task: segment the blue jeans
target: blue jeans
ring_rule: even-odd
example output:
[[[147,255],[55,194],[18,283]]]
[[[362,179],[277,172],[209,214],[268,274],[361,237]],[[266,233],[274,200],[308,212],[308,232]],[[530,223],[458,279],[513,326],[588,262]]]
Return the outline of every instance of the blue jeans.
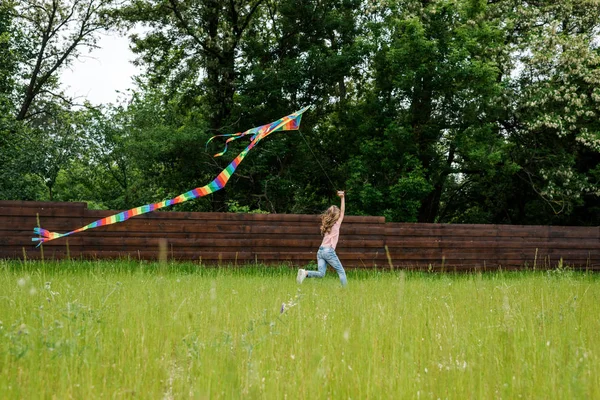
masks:
[[[347,280],[345,271],[334,249],[330,247],[325,247],[321,246],[317,253],[318,271],[307,271],[307,278],[323,278],[326,272],[327,264],[331,265],[335,269],[339,276],[342,286],[347,286]]]

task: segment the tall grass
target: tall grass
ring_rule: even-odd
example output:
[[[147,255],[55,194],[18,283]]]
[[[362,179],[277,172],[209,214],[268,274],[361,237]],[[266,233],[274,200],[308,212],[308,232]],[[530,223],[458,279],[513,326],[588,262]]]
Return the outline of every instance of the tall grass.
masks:
[[[134,262],[96,262],[24,263],[0,261],[0,392],[3,398],[253,398],[275,399],[292,398],[402,398],[445,399],[536,398],[585,399],[600,398],[600,321],[597,308],[600,303],[600,279],[595,275],[568,271],[505,273],[463,275],[365,271],[348,271],[349,286],[342,290],[334,272],[321,280],[308,279],[299,287],[295,282],[295,271],[287,267],[207,268],[192,264],[153,264]]]

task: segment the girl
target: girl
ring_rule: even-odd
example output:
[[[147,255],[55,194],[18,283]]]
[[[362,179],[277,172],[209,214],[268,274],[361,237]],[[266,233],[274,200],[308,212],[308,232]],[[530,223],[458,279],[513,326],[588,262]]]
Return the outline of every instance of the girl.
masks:
[[[331,265],[338,273],[342,286],[347,286],[347,281],[345,271],[335,251],[336,246],[339,238],[339,230],[344,217],[345,207],[345,195],[344,191],[338,191],[337,194],[341,199],[341,209],[334,205],[328,208],[321,216],[321,233],[324,237],[317,253],[318,271],[308,271],[300,269],[297,276],[297,283],[301,284],[305,278],[323,278],[326,272],[327,264]]]

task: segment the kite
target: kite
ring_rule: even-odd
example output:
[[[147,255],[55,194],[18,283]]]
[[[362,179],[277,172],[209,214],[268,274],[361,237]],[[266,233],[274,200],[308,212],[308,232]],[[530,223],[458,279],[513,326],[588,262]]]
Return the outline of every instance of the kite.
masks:
[[[171,199],[134,208],[93,222],[75,230],[65,233],[51,232],[45,229],[38,227],[34,228],[34,234],[40,236],[32,238],[32,242],[39,242],[37,246],[43,243],[90,229],[126,221],[130,218],[176,204],[177,204],[213,193],[223,188],[250,150],[256,146],[260,141],[273,132],[280,131],[298,130],[300,125],[302,114],[310,108],[310,105],[296,112],[271,123],[250,129],[240,133],[213,136],[207,142],[207,146],[210,141],[216,137],[231,137],[226,141],[225,148],[222,152],[215,154],[215,157],[221,156],[226,152],[228,143],[232,141],[248,135],[252,135],[250,144],[224,169],[223,169],[213,181],[204,186],[196,188]]]

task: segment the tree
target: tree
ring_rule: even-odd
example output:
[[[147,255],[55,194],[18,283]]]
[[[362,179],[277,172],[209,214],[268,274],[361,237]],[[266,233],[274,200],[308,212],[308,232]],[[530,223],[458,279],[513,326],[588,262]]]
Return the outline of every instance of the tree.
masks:
[[[119,110],[110,121],[111,128],[104,130],[105,139],[112,147],[110,155],[113,165],[127,166],[129,170],[140,176],[137,182],[130,185],[136,187],[139,194],[145,194],[146,201],[153,201],[159,198],[171,198],[184,192],[210,182],[222,168],[205,149],[205,144],[211,135],[207,127],[207,123],[198,107],[181,106],[181,94],[166,102],[164,92],[160,89],[147,89],[142,93],[137,93],[126,110]],[[216,200],[213,195],[196,201],[177,206],[178,210],[216,211],[224,207],[223,198]]]
[[[17,69],[17,61],[13,47],[12,38],[16,29],[14,25],[12,14],[13,7],[10,2],[3,2],[0,6],[0,118],[0,122],[4,125],[8,123],[7,120],[9,118],[12,107],[12,101],[11,97],[14,87],[14,75]]]
[[[68,168],[75,158],[81,156],[83,149],[83,141],[80,135],[83,131],[82,126],[86,122],[82,115],[85,111],[72,111],[68,109],[62,108],[60,104],[47,104],[44,113],[30,117],[32,143],[28,147],[28,157],[31,167],[31,172],[42,180],[47,190],[47,197],[50,201],[54,201],[54,187],[58,176],[61,171]]]
[[[27,199],[32,200],[37,199],[40,193],[41,182],[29,173],[29,164],[23,155],[23,150],[29,143],[21,125],[15,118],[14,110],[16,87],[15,77],[18,71],[19,64],[22,60],[23,48],[19,45],[21,34],[14,18],[14,2],[1,2],[0,7],[0,166],[0,199]]]
[[[600,47],[597,40],[600,29],[600,10],[597,6],[597,2],[584,0],[543,3],[535,9],[534,20],[538,22],[530,30],[520,46],[518,55],[523,68],[514,81],[514,120],[509,138],[515,144],[514,153],[522,167],[518,175],[534,195],[522,212],[521,220],[537,223],[597,224],[600,220],[600,127],[597,116],[600,109]]]
[[[496,126],[497,99],[501,92],[498,58],[503,48],[502,33],[497,21],[486,19],[486,6],[477,1],[415,1],[391,2],[391,7],[378,10],[380,17],[372,29],[377,38],[372,58],[373,78],[370,92],[365,96],[360,114],[363,123],[356,121],[363,129],[361,133],[362,143],[356,156],[349,161],[347,169],[353,171],[347,186],[359,188],[360,207],[366,214],[382,214],[393,220],[412,220],[422,222],[434,222],[439,219],[441,206],[452,202],[452,198],[442,198],[448,183],[465,174],[479,174],[505,162],[504,140]]]
[[[26,58],[21,66],[21,76],[24,81],[23,90],[20,94],[16,115],[17,120],[25,120],[44,111],[42,106],[35,108],[36,101],[40,96],[68,103],[72,102],[57,90],[57,75],[60,69],[68,65],[81,54],[82,50],[86,48],[90,49],[94,47],[97,39],[97,33],[111,26],[111,20],[108,15],[109,7],[115,0],[71,0],[67,1],[51,0],[28,0],[20,3],[16,10],[16,18],[22,27],[24,37],[27,41],[28,51]]]
[[[67,168],[62,169],[57,176],[55,184],[57,199],[69,201],[87,201],[90,208],[128,209],[139,205],[150,197],[149,185],[141,175],[131,149],[129,130],[130,113],[121,105],[107,105],[97,109],[84,109],[77,112],[74,126],[80,148],[78,154],[71,158]]]
[[[335,184],[340,189],[345,181],[343,165],[353,147],[353,129],[345,129],[347,125],[334,123],[339,119],[343,120],[348,106],[356,99],[356,81],[360,80],[360,70],[365,51],[361,41],[363,32],[359,24],[362,2],[353,0],[329,0],[297,2],[291,1],[268,2],[257,17],[257,22],[251,26],[243,45],[244,58],[240,70],[241,80],[238,97],[241,121],[247,120],[250,126],[258,121],[270,121],[308,104],[315,105],[303,118],[301,131],[282,135],[262,145],[261,154],[249,161],[253,180],[239,193],[252,193],[252,198],[238,199],[245,204],[267,203],[266,209],[279,212],[320,212],[333,198]]]
[[[58,75],[61,69],[67,66],[80,55],[84,49],[94,48],[97,32],[112,25],[108,13],[112,0],[72,0],[68,1],[48,0],[30,0],[19,2],[3,2],[0,9],[0,25],[3,29],[0,38],[0,48],[3,54],[0,63],[0,79],[1,137],[0,160],[3,164],[0,197],[5,198],[41,199],[54,197],[54,184],[61,168],[68,164],[68,158],[78,153],[80,143],[74,131],[74,121],[78,118],[72,109],[72,100],[59,90]],[[47,194],[43,195],[43,186],[47,187]]]
[[[203,2],[192,0],[161,0],[145,1],[133,0],[123,8],[121,14],[125,21],[132,23],[142,23],[153,28],[145,36],[132,35],[133,50],[140,55],[139,62],[147,66],[147,83],[152,86],[165,84],[171,93],[185,91],[186,97],[193,100],[203,93],[204,105],[211,129],[220,130],[228,123],[233,109],[234,97],[238,80],[238,72],[236,58],[239,57],[240,45],[259,8],[264,0],[239,0],[224,2],[214,0]]]
[[[169,109],[176,107],[193,111],[196,118],[205,119],[214,134],[253,127],[279,118],[308,104],[318,103],[324,115],[331,94],[346,99],[345,79],[350,76],[358,60],[353,54],[352,40],[356,35],[355,17],[358,1],[305,2],[300,7],[296,2],[278,1],[240,1],[221,3],[169,0],[149,3],[133,2],[122,11],[126,21],[152,23],[153,30],[142,38],[134,37],[135,48],[141,56],[140,61],[148,66],[149,73],[143,87],[161,88],[164,95],[163,104]],[[244,206],[282,212],[291,210],[289,190],[301,192],[308,182],[293,184],[300,176],[307,176],[311,182],[316,174],[306,175],[306,156],[314,157],[309,153],[296,151],[299,138],[297,134],[283,134],[261,145],[261,151],[245,162],[243,171],[238,172],[234,180],[237,190],[233,193],[225,189],[212,196],[213,209],[222,209],[228,195]],[[228,154],[203,166],[196,176],[205,175],[207,168],[212,176],[227,164],[244,143],[235,143]],[[318,113],[313,110],[303,123],[303,132],[312,137],[308,122]],[[178,155],[171,153],[172,164],[178,165]],[[152,91],[149,99],[154,99],[158,91]],[[194,147],[201,149],[204,143],[197,142]],[[177,129],[182,131],[190,127],[183,125]]]

